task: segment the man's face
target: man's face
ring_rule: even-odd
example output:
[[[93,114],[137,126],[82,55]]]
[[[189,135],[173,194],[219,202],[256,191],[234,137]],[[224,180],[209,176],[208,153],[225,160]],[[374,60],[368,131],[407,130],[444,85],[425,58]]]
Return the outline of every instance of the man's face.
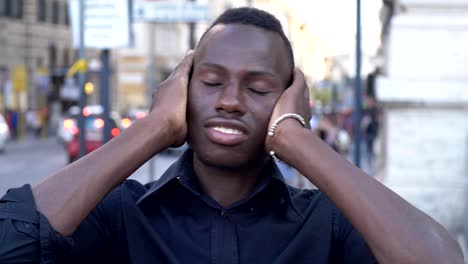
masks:
[[[194,61],[193,72],[188,91],[188,141],[194,151],[196,159],[208,165],[224,168],[234,168],[245,167],[262,161],[266,156],[264,149],[264,142],[271,114],[277,100],[285,89],[292,73],[288,63],[288,59],[284,43],[278,34],[251,26],[231,25],[216,25],[207,33],[197,49]]]

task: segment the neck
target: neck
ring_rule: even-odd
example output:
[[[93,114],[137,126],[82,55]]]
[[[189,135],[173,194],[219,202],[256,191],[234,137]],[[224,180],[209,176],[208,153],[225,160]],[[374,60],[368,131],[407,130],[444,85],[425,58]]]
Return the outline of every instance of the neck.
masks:
[[[194,156],[193,164],[194,170],[197,176],[201,189],[209,196],[221,205],[221,206],[226,208],[236,202],[248,197],[252,193],[254,192],[255,188],[261,177],[261,172],[267,161],[258,162],[256,166],[251,166],[242,169],[222,168],[214,166],[211,166],[207,164],[195,157]]]

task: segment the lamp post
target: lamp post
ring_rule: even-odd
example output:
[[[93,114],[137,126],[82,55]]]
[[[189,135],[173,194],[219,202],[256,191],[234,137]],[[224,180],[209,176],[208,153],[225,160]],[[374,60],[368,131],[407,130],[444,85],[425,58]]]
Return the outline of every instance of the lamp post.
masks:
[[[194,49],[196,45],[195,34],[195,30],[196,24],[194,22],[190,22],[192,23],[189,23],[189,47],[190,49]],[[195,2],[195,0],[189,0],[189,2]]]
[[[85,122],[83,114],[83,110],[86,104],[86,94],[84,90],[84,85],[86,80],[86,76],[84,71],[79,72],[79,80],[80,96],[79,101],[80,115],[78,119],[78,123],[79,133],[78,135],[79,139],[79,158],[83,157],[86,153],[86,143],[85,139],[86,135],[85,130]],[[84,0],[80,0],[79,3],[79,47],[78,51],[80,60],[85,58],[84,35],[84,19],[85,5]]]
[[[354,144],[355,142],[354,164],[358,167],[360,167],[361,159],[361,125],[360,127],[362,111],[361,94],[361,31],[361,0],[356,0],[356,59],[355,80],[354,103],[355,107],[354,124]]]

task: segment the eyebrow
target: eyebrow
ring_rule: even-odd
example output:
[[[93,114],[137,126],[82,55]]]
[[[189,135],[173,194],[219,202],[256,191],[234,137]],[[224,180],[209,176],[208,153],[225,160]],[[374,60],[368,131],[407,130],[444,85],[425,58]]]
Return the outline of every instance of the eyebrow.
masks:
[[[247,71],[247,74],[251,76],[266,76],[272,78],[279,79],[279,76],[276,75],[270,72],[264,71]],[[202,66],[215,68],[221,70],[226,70],[224,69],[226,68],[219,64],[207,62],[204,62],[200,64]]]

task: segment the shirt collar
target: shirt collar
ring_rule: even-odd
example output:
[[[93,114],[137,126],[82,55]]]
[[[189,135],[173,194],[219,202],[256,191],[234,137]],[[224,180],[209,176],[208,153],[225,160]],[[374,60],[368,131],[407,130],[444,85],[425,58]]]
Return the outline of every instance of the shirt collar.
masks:
[[[193,155],[190,149],[188,149],[181,155],[182,156],[166,170],[159,179],[152,183],[149,183],[150,187],[137,202],[137,205],[148,198],[148,197],[157,192],[163,187],[173,180],[184,176],[184,173],[187,172],[193,171],[192,166],[192,157]],[[189,167],[189,169],[186,168]]]
[[[180,180],[183,185],[194,193],[200,196],[200,191],[194,180],[193,159],[193,153],[191,149],[187,149],[177,161],[168,168],[158,180],[153,183],[152,182],[150,187],[137,202],[137,205],[149,197],[156,193],[162,188],[170,182],[176,179]],[[276,181],[280,184],[283,196],[291,207],[300,215],[302,215],[297,208],[292,198],[291,189],[285,181],[277,165],[270,159],[264,170],[265,175],[262,179],[259,185],[255,191],[254,195],[259,192],[269,184],[271,180]]]

